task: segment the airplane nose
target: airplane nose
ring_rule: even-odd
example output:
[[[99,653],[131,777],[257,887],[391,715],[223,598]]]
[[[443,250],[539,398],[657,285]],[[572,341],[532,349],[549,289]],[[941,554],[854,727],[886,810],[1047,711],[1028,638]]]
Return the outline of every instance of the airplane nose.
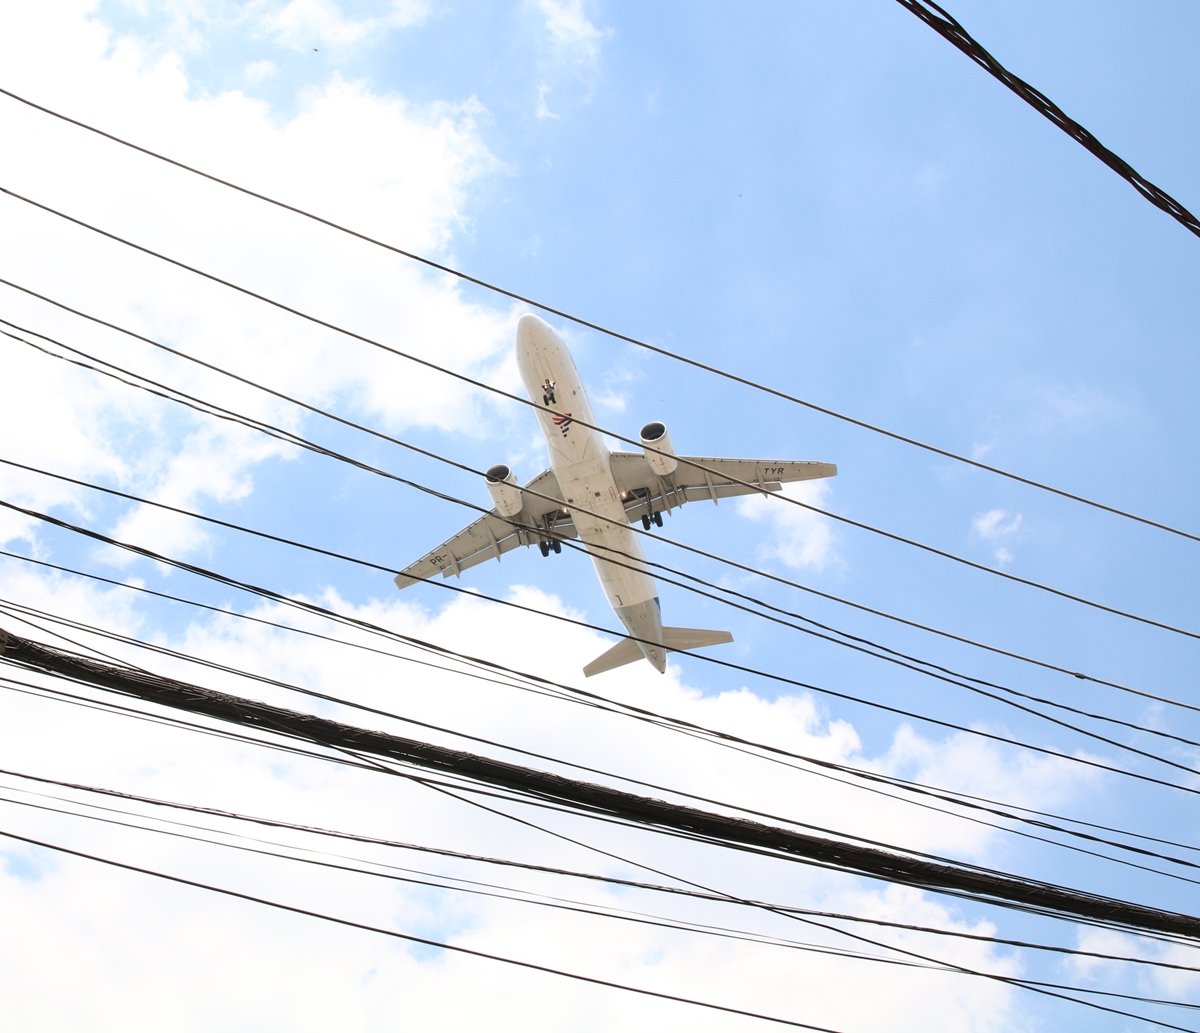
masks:
[[[519,344],[533,341],[538,337],[551,332],[549,326],[537,316],[531,313],[525,313],[520,317],[517,327],[517,339]]]

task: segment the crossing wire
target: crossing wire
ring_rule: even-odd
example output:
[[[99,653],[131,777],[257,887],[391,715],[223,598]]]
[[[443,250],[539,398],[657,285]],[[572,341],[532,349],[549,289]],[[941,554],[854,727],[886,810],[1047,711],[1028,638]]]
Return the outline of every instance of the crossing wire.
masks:
[[[96,796],[277,829],[297,832],[340,841],[418,853],[478,864],[605,884],[620,888],[749,907],[764,907],[774,911],[1006,946],[1067,956],[1077,956],[1182,972],[1200,972],[1195,966],[1132,954],[1116,954],[953,929],[890,920],[868,915],[857,915],[749,899],[743,900],[691,887],[633,880],[612,875],[580,871],[390,839],[221,809],[203,805],[158,798],[0,768],[0,775]],[[189,827],[208,828],[158,818],[153,820]],[[440,877],[463,882],[476,882],[448,876]],[[49,794],[47,798],[63,800],[70,799]],[[97,804],[85,805],[102,810],[109,809]],[[119,813],[139,813],[117,809]],[[255,838],[238,834],[239,838]]]
[[[139,244],[0,185],[0,192],[73,224],[309,322],[494,394],[540,411],[552,411],[545,406],[351,330]],[[1115,607],[1027,578],[977,562],[951,552],[784,495],[775,495],[783,502],[975,570],[1116,616],[1200,641],[1199,632]],[[757,491],[760,487],[710,469],[701,460],[671,455],[613,431],[576,419],[575,424],[680,461],[709,474],[716,474]],[[179,354],[175,349],[153,342],[158,347]],[[406,443],[405,448],[432,454]],[[2,285],[17,286],[7,280],[0,278]],[[208,368],[217,368],[194,359]]]
[[[1200,937],[1200,918],[1033,880],[928,861],[658,800],[422,742],[234,696],[208,688],[97,661],[0,631],[0,657],[18,667],[81,680],[111,691],[233,723],[384,760],[399,761],[509,789],[662,830],[673,830],[735,848],[766,851],[774,856],[830,864],[840,869],[941,892],[960,890],[981,901],[1008,901],[1047,909],[1064,917],[1094,918],[1135,930],[1144,930],[1195,939]]]
[[[1191,794],[1200,794],[1200,789],[1102,762],[1086,756],[1074,755],[1007,736],[905,709],[787,676],[712,656],[680,649],[680,652],[707,663],[797,688],[804,689],[890,713],[1086,766],[1115,773],[1123,777]],[[0,499],[0,507],[155,560],[195,572],[200,569],[189,563],[168,558],[135,544],[119,541],[92,529],[85,528],[53,516]],[[287,546],[297,547],[333,559],[380,571],[391,571],[387,566],[317,546],[308,545],[267,532],[254,530],[216,518],[204,516],[141,498],[145,503],[199,518],[230,529],[242,531]],[[515,601],[480,595],[457,586],[441,583],[441,588],[564,623],[613,634],[617,633],[584,620],[561,614],[549,613]],[[1190,773],[1192,769],[1165,758],[1157,758],[1163,763]],[[126,495],[115,489],[86,485],[114,495]]]
[[[600,775],[610,779],[617,779],[640,788],[669,793],[710,806],[715,806],[778,822],[789,821],[776,815],[721,800],[717,800],[585,765],[468,734],[367,705],[348,699],[304,688],[298,685],[186,653],[161,645],[144,642],[133,637],[65,618],[58,617],[27,607],[14,605],[0,599],[0,613],[6,613],[46,635],[54,635],[79,648],[85,648],[75,641],[29,619],[26,614],[31,613],[51,622],[184,661],[321,700],[352,708],[362,712],[403,722],[423,730],[453,735],[477,745],[496,747],[542,762],[549,762],[581,771],[591,776]],[[1179,881],[1200,884],[1200,880],[1099,852],[1094,850],[990,822],[970,815],[873,789],[846,779],[833,778],[832,780],[926,809],[949,815],[958,819],[995,828],[1027,839],[1039,841],[1056,847],[1091,856],[1113,863]],[[1153,858],[1191,869],[1200,868],[1199,864],[1158,852],[1092,836],[1082,838],[1133,853],[1147,859]],[[1079,835],[1063,827],[1039,821],[1032,824],[1073,837]],[[818,832],[828,833],[832,830],[808,823],[791,821],[791,823]],[[894,845],[854,836],[848,838],[895,850]],[[807,774],[830,777],[819,771],[811,771],[796,765],[789,765]],[[107,659],[113,659],[107,654],[91,649],[92,654]],[[1006,818],[1021,821],[1015,814],[1003,814]],[[396,654],[386,654],[398,659],[409,659]],[[292,630],[283,625],[273,625],[286,630]],[[937,861],[945,859],[930,855]],[[1003,812],[992,810],[998,816]]]
[[[222,178],[61,113],[0,87],[0,95],[134,151],[364,242],[509,299],[514,300],[614,339],[857,427],[944,458],[1179,537],[1200,543],[1200,534],[1179,528],[1004,469],[837,411],[744,376],[666,349],[547,304],[361,232],[314,213]]]
[[[0,318],[0,323],[47,341],[81,358],[71,359],[2,329],[0,333],[63,361],[69,362],[221,419],[230,420],[298,446],[392,480],[483,515],[491,511],[486,508],[340,454],[309,441],[296,434],[237,413],[99,359],[51,337]],[[965,637],[807,586],[758,567],[751,567],[673,539],[666,539],[672,546],[774,582],[918,630],[1051,671],[1183,709],[1200,710],[1198,706],[1151,693]],[[434,451],[427,450],[213,365],[169,346],[1,278],[0,282],[56,307],[244,384],[336,423],[481,477],[484,473]],[[724,586],[715,586],[731,597],[750,599],[758,605],[824,627],[810,620]],[[95,369],[80,359],[88,359],[106,366],[108,370]],[[650,567],[680,573],[659,563],[647,562]],[[140,383],[125,382],[117,373],[136,378]],[[541,498],[549,498],[533,491],[529,493]],[[855,637],[838,631],[847,638]]]
[[[892,650],[878,651],[880,647],[842,641],[712,593],[671,577],[664,577],[665,582],[800,632],[816,636],[871,657],[965,690],[1112,747],[1192,775],[1199,773],[1194,767],[1158,753],[1141,749],[1043,712],[1028,704],[1036,703],[1102,722],[1174,740],[1188,746],[1200,746],[1197,742],[1174,733],[1164,732],[1103,714],[1084,710],[977,678],[970,678]],[[142,498],[122,491],[0,458],[0,464],[53,478],[78,486],[260,538],[372,569],[386,569],[375,563],[153,500]],[[809,687],[816,691],[875,706],[871,701],[821,688]],[[636,569],[619,554],[607,557],[609,563],[628,569]],[[768,678],[777,677],[763,670],[732,666]],[[571,620],[585,627],[611,633],[609,629],[586,622]],[[722,665],[726,662],[699,653],[701,659]],[[490,596],[471,593],[491,602],[508,603]],[[459,592],[458,587],[440,584],[441,588]],[[942,722],[925,716],[925,721]],[[567,541],[569,547],[584,550]]]
[[[305,611],[430,653],[457,660],[476,670],[463,670],[287,624],[118,581],[103,576],[0,550],[0,555],[102,583],[280,630],[402,661],[590,706],[682,733],[762,759],[861,790],[1068,849],[1080,851],[1121,864],[1132,864],[1123,860],[997,824],[878,788],[883,785],[959,807],[991,814],[1006,821],[1020,823],[1189,868],[1198,867],[1194,862],[1097,834],[1122,835],[1190,852],[1200,851],[1200,847],[980,797],[950,791],[908,780],[773,747],[615,701],[591,692],[474,660],[466,655],[331,611]],[[231,668],[170,650],[169,654],[226,671]],[[368,712],[382,713],[350,700],[320,697]],[[305,609],[292,599],[264,596],[270,601]],[[1065,822],[1096,830],[1088,833],[1056,823]],[[162,653],[166,648],[140,642],[141,646]],[[1157,869],[1147,869],[1168,877],[1180,878]],[[249,592],[251,586],[229,584]],[[505,673],[502,679],[484,671]],[[573,765],[581,770],[592,771],[585,766]]]

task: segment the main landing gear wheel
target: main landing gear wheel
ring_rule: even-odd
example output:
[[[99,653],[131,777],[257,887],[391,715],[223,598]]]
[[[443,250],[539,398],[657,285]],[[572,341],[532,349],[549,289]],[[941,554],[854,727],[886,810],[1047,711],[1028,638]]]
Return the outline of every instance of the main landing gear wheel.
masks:
[[[661,528],[663,524],[662,516],[661,512],[656,511],[648,515],[642,514],[641,521],[644,529],[649,531],[651,527],[651,523]]]
[[[543,540],[539,541],[538,546],[542,556],[547,557],[552,552],[556,554],[561,554],[562,548],[561,542],[556,539],[551,540]]]
[[[643,528],[647,531],[649,531],[651,526],[651,518],[647,515],[642,515],[641,520]]]
[[[660,528],[663,526],[663,521],[661,512],[653,512],[653,520],[656,526]]]
[[[543,557],[548,557],[550,550],[550,543],[544,540],[539,542],[538,545],[540,552]]]

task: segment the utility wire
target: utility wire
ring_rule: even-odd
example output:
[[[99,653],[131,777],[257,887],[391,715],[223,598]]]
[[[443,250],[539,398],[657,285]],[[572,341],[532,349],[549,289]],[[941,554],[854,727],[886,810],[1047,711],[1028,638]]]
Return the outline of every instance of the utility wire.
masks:
[[[826,862],[842,869],[937,891],[958,890],[982,900],[1011,901],[1049,909],[1059,914],[1099,919],[1131,928],[1200,938],[1200,918],[1030,880],[937,863],[664,802],[483,757],[366,729],[234,696],[200,686],[110,665],[6,633],[0,640],[0,657],[21,667],[84,680],[96,686],[244,726],[267,728],[305,741],[452,773],[488,784],[534,793],[545,799],[632,820],[642,825],[703,836],[725,845],[773,852],[777,856]]]
[[[455,892],[478,895],[593,916],[730,939],[831,955],[843,958],[995,979],[1039,993],[1050,991],[1050,996],[1110,1012],[1115,1010],[1055,991],[1067,991],[1115,998],[1146,1004],[1194,1009],[1199,1007],[1190,1003],[1002,975],[970,969],[867,938],[853,937],[918,960],[910,960],[754,933],[690,920],[682,922],[624,908],[601,907],[556,896],[538,894],[485,882],[442,876],[382,863],[216,830],[198,825],[154,818],[168,825],[220,835],[220,839],[58,807],[0,796],[2,802],[147,832],[151,832],[268,857]],[[80,802],[50,794],[32,793],[31,795],[146,820],[145,814]],[[1169,1029],[1183,1028],[1134,1013],[1119,1011],[1115,1013]],[[728,903],[754,903],[693,890],[692,896]],[[809,922],[826,931],[848,935],[840,928]],[[265,848],[273,846],[292,852],[285,853]],[[791,912],[779,912],[787,917],[801,917]],[[247,842],[228,842],[230,837]]]
[[[1084,756],[1076,756],[1018,739],[909,710],[720,658],[683,650],[677,651],[704,662],[790,686],[805,689],[898,715],[1086,766],[1187,793],[1200,795],[1200,788],[1173,782],[1115,766]],[[50,524],[149,558],[195,572],[200,569],[182,561],[169,559],[142,547],[113,539],[101,533],[0,499],[0,507],[38,519]],[[517,602],[479,594],[443,583],[442,588],[453,592],[467,594],[513,609],[523,611],[560,622],[613,634],[617,633],[581,619],[543,611]],[[262,531],[250,531],[259,537],[371,569],[389,570],[379,564],[315,546],[310,546]],[[205,518],[236,531],[240,526],[213,518]],[[99,489],[120,495],[115,489]]]
[[[972,677],[880,645],[862,637],[850,635],[735,590],[721,588],[724,597],[697,585],[709,585],[706,580],[657,563],[647,563],[652,569],[685,578],[688,584],[670,577],[664,578],[667,582],[699,595],[734,607],[743,611],[812,636],[861,652],[986,696],[1007,705],[1015,706],[1057,724],[1064,723],[1007,699],[1003,699],[988,690],[994,689],[1010,696],[1049,706],[1096,720],[1115,724],[1200,748],[1200,743],[1162,730],[1148,728],[1025,693],[981,679]],[[299,436],[215,405],[107,363],[105,365],[128,376],[137,377],[151,387],[124,379],[116,373],[94,367],[85,362],[63,356],[7,331],[0,330],[4,334],[52,357],[78,365],[104,376],[113,377],[122,383],[184,404],[223,419],[231,419],[270,435],[278,437],[322,455],[341,461],[360,469],[400,482],[482,513],[491,512],[465,500],[439,492],[413,481],[399,477],[316,444]],[[617,550],[608,561],[633,570],[633,565],[627,555]],[[52,477],[62,476],[0,458],[3,463]],[[35,332],[21,328],[26,333],[33,333],[77,355],[83,355],[78,350]],[[801,626],[771,614],[779,614],[799,620],[814,627]],[[1132,750],[1149,759],[1163,761],[1160,755],[1137,750]],[[1134,749],[1099,735],[1100,740],[1123,749]],[[1090,736],[1095,734],[1068,724],[1064,726]],[[705,553],[710,557],[733,566],[733,561]],[[72,480],[73,483],[104,491],[98,486]],[[735,601],[734,597],[754,604],[754,608]],[[144,504],[159,505],[139,499],[133,499]],[[16,326],[6,320],[0,319],[0,323]],[[1176,762],[1164,761],[1172,766]],[[965,681],[975,682],[966,686]],[[763,613],[764,609],[773,613]]]
[[[36,103],[1,87],[0,95],[125,147],[227,188],[256,199],[435,270],[612,338],[852,425],[942,457],[1174,535],[1200,543],[1200,535],[1067,491],[841,413],[739,375],[679,354],[564,311],[352,229],[331,220],[250,189],[149,149]]]
[[[421,729],[456,736],[477,745],[493,747],[536,760],[574,769],[589,775],[618,780],[641,789],[667,793],[708,806],[715,806],[775,822],[789,822],[795,826],[822,833],[833,833],[834,830],[764,812],[760,810],[702,796],[521,748],[436,725],[269,677],[151,644],[92,626],[58,618],[33,610],[45,617],[87,631],[226,673],[367,713],[403,722]],[[921,807],[1051,845],[1171,879],[1200,885],[1200,880],[1055,840],[1010,828],[925,803],[882,794]],[[1197,863],[1122,844],[1111,844],[1146,857],[1153,857],[1193,869],[1200,867]],[[897,849],[894,845],[842,833],[847,838],[889,849]],[[0,612],[12,612],[13,606],[7,603],[0,607]],[[30,626],[44,633],[46,629],[25,619]],[[22,614],[32,608],[16,607]],[[1054,831],[1070,834],[1067,830],[1058,828]],[[822,774],[818,772],[804,771],[808,774]],[[935,860],[946,860],[929,854]]]
[[[845,1033],[837,1030],[626,984],[543,965],[367,924],[206,883],[69,848],[58,844],[19,835],[6,830],[0,830],[2,837],[129,871],[220,894],[284,911],[456,953],[515,966],[538,972],[665,1000],[763,1020],[797,1028],[829,1033]]]
[[[83,367],[221,419],[231,420],[298,446],[456,504],[482,515],[492,511],[477,504],[442,492],[346,456],[291,433],[237,413],[99,359],[48,336],[0,318],[0,323],[45,340],[81,358],[71,359],[5,330],[1,333],[57,359]],[[860,611],[928,633],[1049,670],[1170,705],[1200,712],[1199,706],[1133,688],[923,624],[849,600],[675,540],[657,538],[687,552]],[[416,446],[287,395],[121,327],[75,309],[0,278],[1,282],[53,305],[199,365],[327,419],[481,477],[482,472],[440,454]],[[712,586],[731,597],[753,600],[754,604],[828,630],[834,630],[803,616],[724,586]],[[646,565],[657,570],[666,570],[699,583],[708,582],[655,562],[646,561]],[[892,652],[885,647],[837,630],[836,634]],[[82,358],[107,366],[108,370],[91,368]],[[123,380],[117,373],[138,379],[139,383]],[[550,498],[536,491],[529,492],[538,498]],[[645,533],[634,527],[634,533]]]
[[[151,249],[9,189],[0,185],[0,192],[73,224],[312,323],[492,393],[540,411],[552,412],[548,407],[498,388],[348,329]],[[976,570],[1105,612],[1200,641],[1200,632],[1184,629],[1158,620],[1106,605],[1013,573],[988,566],[936,547],[821,508],[785,495],[775,495],[784,502]],[[639,447],[641,442],[576,419],[575,424],[606,434]],[[707,473],[715,473],[696,460],[671,455],[676,459]],[[748,487],[758,487],[731,477],[729,479]],[[645,446],[661,455],[667,455],[651,446]]]
[[[1102,144],[1096,137],[1035,88],[1011,72],[977,42],[957,20],[933,0],[896,0],[904,7],[944,38],[1129,183],[1149,202],[1168,214],[1195,235],[1200,236],[1200,220],[1179,202],[1140,174],[1127,162]]]
[[[882,784],[920,796],[925,796],[962,808],[985,812],[1010,822],[1028,824],[1071,837],[1187,867],[1196,867],[1194,862],[1057,824],[1067,822],[1194,852],[1200,848],[1126,830],[1112,828],[977,797],[966,796],[890,776],[771,747],[653,713],[642,708],[630,708],[592,693],[559,684],[552,696],[634,718],[766,760],[894,800],[1074,850],[1082,849],[894,793],[862,782]],[[475,670],[460,670],[360,643],[175,596],[1,550],[1,555],[128,590],[144,592],[165,600],[251,621],[257,624],[396,659],[528,691],[544,692],[539,680],[511,671],[503,680]],[[400,637],[374,625],[352,620],[352,626],[390,640]],[[379,714],[377,708],[366,708],[352,701],[316,694],[326,699]],[[411,639],[406,643],[441,656],[448,653]],[[1129,863],[1094,851],[1084,850],[1106,860]],[[223,670],[231,669],[192,657],[184,657]],[[331,620],[340,616],[327,610],[321,615]],[[470,659],[461,654],[452,654],[464,662]],[[289,599],[271,601],[294,605]],[[162,649],[143,642],[142,647]],[[1151,868],[1157,874],[1170,874]],[[184,655],[172,650],[172,656]]]
[[[520,870],[534,874],[600,883],[620,889],[640,891],[826,919],[842,921],[1029,950],[1187,972],[1200,972],[1198,967],[1135,955],[1115,954],[884,919],[732,897],[690,887],[633,880],[612,875],[586,872],[543,865],[354,833],[147,796],[0,768],[0,775],[97,796],[283,830],[348,842],[428,855],[480,865]],[[439,877],[478,885],[478,880],[467,880],[445,875]],[[398,870],[428,874],[410,868]],[[119,813],[141,813],[117,809]],[[96,803],[87,806],[105,809]],[[69,799],[50,795],[54,799]],[[183,824],[187,827],[208,828]]]

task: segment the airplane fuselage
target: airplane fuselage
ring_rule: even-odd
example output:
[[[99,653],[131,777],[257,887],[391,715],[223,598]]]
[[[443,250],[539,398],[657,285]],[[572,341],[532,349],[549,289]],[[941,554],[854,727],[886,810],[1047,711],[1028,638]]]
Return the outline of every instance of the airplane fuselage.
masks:
[[[546,408],[538,410],[538,419],[548,445],[551,465],[579,536],[593,560],[597,576],[614,611],[643,654],[659,672],[666,670],[660,607],[655,582],[646,569],[639,539],[628,523],[625,507],[611,470],[609,450],[595,429],[596,422],[570,353],[552,330],[536,316],[526,315],[519,321],[517,335],[517,363],[531,401]]]

